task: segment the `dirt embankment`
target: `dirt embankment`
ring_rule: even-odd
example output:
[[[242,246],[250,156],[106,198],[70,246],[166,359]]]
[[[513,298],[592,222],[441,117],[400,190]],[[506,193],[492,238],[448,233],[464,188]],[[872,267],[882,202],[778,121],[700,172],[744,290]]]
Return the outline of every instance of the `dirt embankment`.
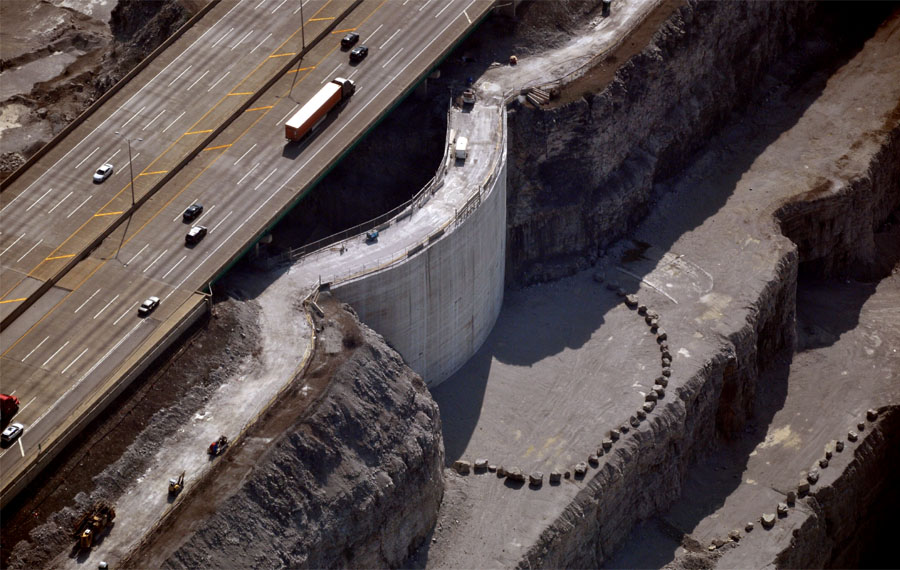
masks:
[[[6,26],[0,37],[4,86],[0,100],[0,127],[4,140],[0,147],[0,177],[4,178],[74,119],[187,20],[201,5],[200,0],[118,0],[109,15],[91,12],[96,6],[87,5],[84,13],[56,2],[4,1],[1,10],[7,22],[13,12],[21,19],[21,27]]]
[[[248,464],[234,449],[228,459],[233,465],[244,464],[243,477],[222,476],[233,483],[206,501],[201,494],[190,499],[204,503],[193,516],[179,515],[178,526],[157,542],[148,543],[140,554],[127,563],[139,567],[195,568],[200,567],[395,567],[430,534],[443,493],[443,447],[438,409],[420,377],[411,371],[378,334],[359,323],[353,310],[325,294],[318,299],[325,316],[316,320],[316,350],[306,376],[271,409],[264,420],[246,435],[248,449],[257,438],[265,438],[264,453]],[[305,394],[302,385],[319,381],[329,382],[318,402],[298,418]],[[272,430],[265,426],[289,422]]]

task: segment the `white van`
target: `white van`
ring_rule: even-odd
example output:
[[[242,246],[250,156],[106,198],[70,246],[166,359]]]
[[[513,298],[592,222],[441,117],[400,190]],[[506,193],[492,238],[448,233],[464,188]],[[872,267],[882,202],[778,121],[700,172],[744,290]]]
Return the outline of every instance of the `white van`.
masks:
[[[460,136],[456,139],[455,155],[457,160],[465,160],[467,156],[467,145],[468,141],[466,137]]]

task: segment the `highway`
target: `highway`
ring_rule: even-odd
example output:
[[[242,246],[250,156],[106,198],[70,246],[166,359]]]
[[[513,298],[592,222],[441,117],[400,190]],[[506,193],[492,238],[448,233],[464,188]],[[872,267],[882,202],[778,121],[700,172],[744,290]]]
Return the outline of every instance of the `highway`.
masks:
[[[24,405],[15,419],[27,425],[20,444],[0,454],[4,487],[47,437],[97,390],[122,363],[157,335],[166,321],[179,318],[199,300],[197,295],[309,189],[328,168],[491,7],[487,1],[407,0],[403,2],[362,2],[304,56],[297,72],[284,75],[154,193],[90,255],[60,276],[59,281],[0,333],[4,393],[14,392]],[[124,215],[130,205],[124,138],[130,139],[137,178],[136,193],[148,192],[153,177],[189,152],[191,133],[207,130],[212,116],[229,114],[230,99],[241,99],[246,79],[284,50],[284,41],[297,41],[298,21],[283,16],[299,10],[299,3],[259,0],[216,7],[223,14],[204,31],[194,29],[182,39],[192,42],[102,120],[92,118],[91,131],[59,157],[46,173],[27,173],[3,194],[2,254],[4,302],[22,298],[38,288],[40,279],[57,271],[60,255],[76,255],[97,219]],[[357,82],[357,91],[307,142],[286,145],[282,123],[326,82],[341,75]],[[314,25],[336,19],[350,4],[308,1],[304,6],[307,40]],[[196,246],[186,247],[183,239],[189,225],[181,222],[183,208],[195,202],[205,206],[198,223],[209,228],[209,235]],[[357,30],[371,51],[364,61],[352,66],[338,43],[345,30]],[[116,165],[116,174],[101,185],[92,185],[90,173],[110,156]],[[150,294],[161,298],[161,306],[147,318],[137,317],[137,305]]]

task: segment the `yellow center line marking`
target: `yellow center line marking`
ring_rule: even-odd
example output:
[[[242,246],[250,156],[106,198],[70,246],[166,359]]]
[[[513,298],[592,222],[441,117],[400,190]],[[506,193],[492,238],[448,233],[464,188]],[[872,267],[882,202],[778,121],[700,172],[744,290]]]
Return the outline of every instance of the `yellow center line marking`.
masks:
[[[354,28],[347,28],[345,29],[332,31],[331,34],[340,34],[354,31],[358,28],[356,27],[352,27]]]
[[[149,175],[164,174],[169,172],[166,170],[160,170],[162,171],[143,172],[139,173],[138,177],[139,176],[145,176]]]
[[[336,18],[334,17],[324,17],[320,18],[312,18],[307,22],[311,22],[326,21],[333,20]]]
[[[267,110],[273,108],[274,104],[269,106],[265,106],[252,108],[246,110],[245,113],[247,112],[251,112],[263,110]]]
[[[253,95],[253,92],[233,92],[226,95],[229,96],[246,96]]]
[[[92,217],[99,217],[113,215],[119,215],[124,213],[124,211],[118,211],[116,212],[101,213],[97,213]]]
[[[230,144],[224,144],[226,145],[221,145],[212,147],[208,147],[204,149],[203,148],[203,152],[221,149],[228,148],[232,145]]]
[[[311,66],[309,67],[300,68],[293,70],[293,69],[288,72],[289,73],[297,73],[297,72],[313,70],[317,67],[315,66]]]
[[[45,258],[45,261],[49,261],[53,260],[71,258],[75,256],[75,254],[69,254],[67,255],[63,255]]]
[[[209,133],[213,131],[213,129],[209,129],[207,130],[202,130],[187,132],[183,135],[186,136],[198,134],[204,134]]]
[[[296,52],[286,52],[288,53],[275,54],[268,56],[268,59],[277,58],[296,55]]]
[[[0,301],[0,304],[19,302],[23,301],[27,299],[27,296],[26,298],[22,298],[5,300]]]

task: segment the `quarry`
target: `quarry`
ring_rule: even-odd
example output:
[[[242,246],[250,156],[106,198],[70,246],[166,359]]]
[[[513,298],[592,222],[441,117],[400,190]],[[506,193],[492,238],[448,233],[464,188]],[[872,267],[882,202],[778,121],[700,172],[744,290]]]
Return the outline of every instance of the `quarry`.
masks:
[[[272,231],[270,238],[213,285],[210,310],[2,511],[2,567],[225,568],[241,567],[586,568],[899,567],[888,538],[898,499],[890,474],[900,451],[900,10],[896,3],[574,0],[501,4],[429,76],[346,156]],[[2,175],[9,175],[206,3],[198,0],[10,2],[0,5],[4,22],[19,3],[23,26],[1,32]],[[70,528],[98,500],[115,504],[116,518],[90,551],[74,549]],[[406,261],[359,279],[357,270],[380,263],[379,244],[407,238],[429,241],[424,253],[411,247]],[[220,458],[203,452],[221,432],[231,440]],[[455,134],[469,133],[468,156],[453,155]],[[166,482],[186,472],[184,491],[166,496]],[[431,216],[435,232],[417,236],[413,221]],[[375,244],[359,227],[382,229]],[[474,107],[457,95],[472,88]]]

